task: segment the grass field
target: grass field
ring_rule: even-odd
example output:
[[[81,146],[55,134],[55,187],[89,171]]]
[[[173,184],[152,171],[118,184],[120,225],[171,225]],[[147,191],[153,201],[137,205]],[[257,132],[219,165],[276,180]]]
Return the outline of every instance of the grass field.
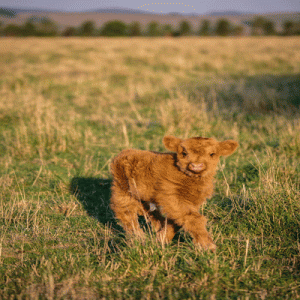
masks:
[[[300,113],[300,38],[260,38],[100,39],[0,39],[0,286],[0,299],[300,299]],[[163,151],[162,138],[166,133],[184,138],[194,136],[214,137],[219,140],[234,139],[240,143],[239,151],[226,159],[221,160],[215,186],[215,194],[202,209],[209,221],[208,228],[218,247],[217,253],[209,253],[194,247],[190,236],[182,232],[167,246],[161,245],[146,225],[147,238],[142,240],[124,235],[108,207],[111,181],[109,166],[112,157],[126,147]]]

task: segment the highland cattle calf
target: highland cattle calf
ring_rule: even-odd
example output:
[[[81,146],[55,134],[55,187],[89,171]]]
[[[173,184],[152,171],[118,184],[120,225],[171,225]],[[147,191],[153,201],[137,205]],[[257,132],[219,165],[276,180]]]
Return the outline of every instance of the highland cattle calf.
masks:
[[[206,229],[206,218],[199,213],[200,206],[213,194],[214,175],[215,175],[220,156],[229,156],[238,148],[238,143],[232,140],[219,142],[212,138],[195,137],[183,140],[173,136],[165,136],[162,141],[166,149],[175,153],[163,153],[130,149],[124,150],[111,162],[111,169],[113,177],[111,207],[115,214],[116,218],[120,220],[126,232],[131,233],[144,234],[138,223],[138,215],[143,215],[150,221],[159,239],[163,242],[168,242],[172,240],[176,232],[181,228],[190,233],[195,244],[207,249],[214,251],[216,247]]]

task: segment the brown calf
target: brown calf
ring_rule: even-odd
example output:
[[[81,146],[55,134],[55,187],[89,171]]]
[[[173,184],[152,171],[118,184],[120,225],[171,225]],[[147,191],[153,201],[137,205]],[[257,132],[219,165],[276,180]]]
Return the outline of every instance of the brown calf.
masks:
[[[171,136],[165,136],[163,142],[166,148],[174,153],[162,153],[130,149],[124,150],[112,161],[111,168],[113,176],[111,207],[127,232],[143,234],[138,222],[138,215],[144,215],[151,223],[161,241],[167,242],[171,241],[177,231],[182,228],[191,234],[195,244],[214,251],[216,247],[206,229],[206,218],[199,213],[200,205],[204,203],[206,199],[212,196],[214,177],[220,156],[230,155],[238,148],[238,143],[232,140],[219,142],[212,138],[195,137],[184,140]]]

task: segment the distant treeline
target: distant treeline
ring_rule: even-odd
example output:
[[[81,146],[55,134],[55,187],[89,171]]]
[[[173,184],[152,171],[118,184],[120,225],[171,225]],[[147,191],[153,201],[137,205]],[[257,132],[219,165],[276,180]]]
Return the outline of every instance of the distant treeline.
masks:
[[[117,20],[107,22],[98,29],[93,21],[86,21],[77,27],[68,27],[61,31],[56,23],[45,17],[33,17],[27,20],[24,24],[20,25],[13,24],[5,25],[0,21],[0,35],[3,36],[57,36],[63,36],[67,37],[74,36],[107,36],[111,37],[122,36],[148,36],[152,37],[159,36],[190,36],[194,35],[203,36],[228,36],[257,35],[279,35],[283,36],[300,35],[300,21],[297,22],[288,20],[282,22],[280,31],[277,30],[274,22],[263,17],[257,17],[250,21],[246,22],[242,25],[236,25],[223,18],[214,23],[208,20],[202,20],[199,25],[198,29],[194,30],[188,21],[182,21],[176,28],[170,24],[163,24],[153,21],[144,26],[137,22],[129,24]],[[245,29],[247,27],[247,33]]]

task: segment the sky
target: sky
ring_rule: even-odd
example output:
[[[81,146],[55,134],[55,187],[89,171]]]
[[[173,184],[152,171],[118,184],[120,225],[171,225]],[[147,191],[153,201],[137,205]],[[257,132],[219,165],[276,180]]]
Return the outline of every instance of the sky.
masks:
[[[0,7],[25,8],[32,8],[58,10],[72,12],[106,8],[120,8],[137,9],[151,12],[164,13],[174,12],[183,13],[192,13],[203,14],[211,12],[238,11],[249,13],[261,13],[284,12],[300,12],[300,0],[188,0],[172,1],[166,0],[166,2],[156,2],[156,0],[0,0]]]

